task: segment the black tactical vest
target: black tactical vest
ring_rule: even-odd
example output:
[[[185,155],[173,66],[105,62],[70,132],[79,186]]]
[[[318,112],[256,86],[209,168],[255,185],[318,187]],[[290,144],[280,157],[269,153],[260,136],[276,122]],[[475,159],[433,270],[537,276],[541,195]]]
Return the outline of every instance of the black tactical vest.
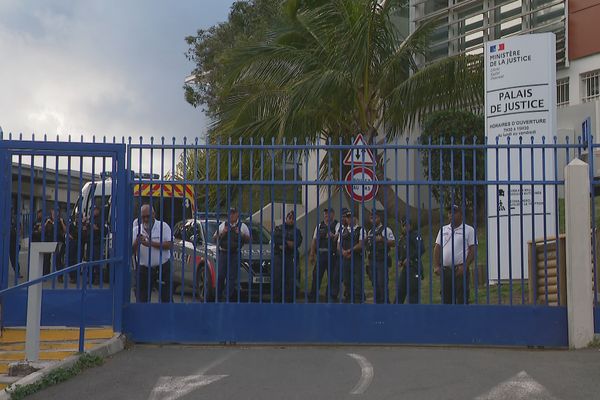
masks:
[[[387,241],[386,235],[384,235],[385,229],[383,225],[379,228],[374,230],[373,229],[369,232],[368,241],[368,250],[371,258],[373,255],[373,251],[375,251],[375,260],[384,260],[385,256],[385,252]],[[383,235],[385,240],[382,242],[375,242],[375,238]]]
[[[238,251],[240,243],[240,233],[233,232],[233,228],[237,226],[241,232],[241,222],[238,221],[238,223],[232,226],[228,221],[224,223],[229,227],[229,231],[219,239],[219,246],[221,250],[227,251],[231,253]]]
[[[343,250],[348,250],[355,246],[360,240],[361,227],[341,227],[341,246]]]
[[[318,244],[318,249],[332,249],[332,251],[335,251],[336,246],[334,242],[328,237],[328,233],[336,234],[335,229],[337,225],[338,221],[334,219],[329,225],[322,221],[319,225],[317,234]]]

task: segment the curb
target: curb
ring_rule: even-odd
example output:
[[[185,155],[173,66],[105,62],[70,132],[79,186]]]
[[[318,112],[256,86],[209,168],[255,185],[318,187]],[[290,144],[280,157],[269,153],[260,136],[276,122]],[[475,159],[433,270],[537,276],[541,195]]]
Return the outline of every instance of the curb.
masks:
[[[0,400],[10,400],[11,396],[6,390],[18,385],[23,386],[37,382],[53,371],[60,368],[68,368],[74,365],[79,359],[81,355],[77,354],[69,357],[65,359],[26,376],[13,383],[5,389],[0,391]],[[119,334],[107,341],[85,352],[88,354],[95,355],[104,358],[115,354],[121,351],[125,348],[126,340],[126,336],[122,334]]]

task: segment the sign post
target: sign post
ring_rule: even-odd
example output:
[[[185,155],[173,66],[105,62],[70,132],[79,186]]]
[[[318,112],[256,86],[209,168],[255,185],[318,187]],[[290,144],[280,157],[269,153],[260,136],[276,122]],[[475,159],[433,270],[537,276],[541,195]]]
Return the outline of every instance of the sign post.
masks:
[[[486,136],[489,144],[514,145],[518,146],[488,149],[487,154],[487,180],[492,181],[506,181],[510,184],[488,185],[488,238],[489,279],[494,280],[527,277],[527,242],[540,237],[553,237],[557,235],[556,220],[555,187],[551,185],[519,184],[518,181],[555,180],[554,153],[540,148],[518,148],[521,140],[523,145],[541,145],[544,139],[550,143],[556,133],[556,58],[555,35],[550,33],[524,35],[488,42],[485,47]]]

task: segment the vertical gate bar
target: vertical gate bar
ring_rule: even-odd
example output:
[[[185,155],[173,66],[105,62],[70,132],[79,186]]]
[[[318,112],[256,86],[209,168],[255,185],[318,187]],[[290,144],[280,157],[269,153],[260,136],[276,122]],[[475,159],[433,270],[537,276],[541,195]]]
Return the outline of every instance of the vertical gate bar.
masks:
[[[403,244],[405,247],[404,251],[406,263],[404,265],[404,273],[406,281],[405,289],[406,297],[410,302],[411,295],[410,280],[410,256],[409,233],[405,232],[404,242]],[[405,157],[406,159],[406,171],[405,176],[407,182],[411,180],[409,172],[410,170],[410,154],[408,138],[407,136],[406,141]],[[404,216],[406,222],[410,216],[409,207],[410,209],[410,185],[407,183],[406,186],[406,202]],[[398,293],[395,295],[398,296]]]
[[[396,182],[394,185],[394,201],[395,205],[394,210],[395,213],[394,218],[396,222],[396,226],[399,227],[398,222],[400,219],[399,213],[398,194],[398,167],[399,169],[398,160],[398,153],[399,145],[398,136],[396,136],[394,144],[394,179]],[[400,247],[400,232],[398,232],[398,239],[396,240],[397,244],[395,254],[395,263],[394,267],[395,275],[395,287],[396,299],[395,303],[398,304],[399,302],[400,275],[399,262],[401,261],[399,257]],[[389,190],[392,190],[391,186]]]
[[[545,281],[545,293],[546,305],[549,305],[548,280],[548,238],[547,233],[546,200],[546,184],[546,149],[545,136],[542,136],[542,194],[543,224],[544,246],[544,259]],[[557,270],[558,273],[558,267]]]
[[[293,164],[294,172],[293,177],[294,183],[293,187],[294,195],[294,224],[293,228],[294,230],[293,271],[293,275],[292,279],[293,283],[292,290],[293,290],[292,297],[292,303],[296,303],[298,281],[297,283],[298,275],[299,248],[301,241],[299,244],[300,237],[298,237],[298,228],[297,223],[298,209],[297,205],[298,199],[298,179],[299,181],[298,173],[299,155],[297,138],[293,137]],[[304,212],[305,218],[308,218]]]
[[[107,204],[106,193],[106,158],[104,155],[102,158],[102,172],[104,176],[101,181],[102,188],[101,189],[101,204],[102,206],[101,211],[100,240],[100,250],[101,252],[100,259],[106,259],[108,254],[106,245],[107,247],[106,235],[107,233],[105,229],[106,225],[106,217],[105,212]],[[101,264],[96,266],[98,269],[99,288],[102,289],[103,287],[104,273],[104,269],[107,264]]]
[[[496,218],[496,233],[497,249],[501,249],[501,232],[500,228],[501,224],[499,202],[499,195],[500,185],[496,183],[496,210],[495,208]],[[501,267],[501,252],[497,250],[497,277],[498,279],[497,284],[498,304],[502,304],[501,293],[502,282]],[[497,135],[495,142],[496,142],[495,153],[495,178],[497,183],[500,179],[499,166],[499,138]]]
[[[116,190],[113,189],[112,196],[112,204],[111,208],[114,212],[111,214],[111,218],[114,223],[112,243],[115,257],[118,261],[113,263],[114,279],[113,287],[114,305],[114,309],[113,313],[114,317],[113,328],[115,332],[123,332],[123,305],[128,302],[131,291],[129,281],[131,275],[129,265],[131,257],[128,257],[131,248],[132,238],[131,220],[129,216],[130,208],[133,199],[128,194],[130,186],[128,180],[131,175],[130,170],[125,164],[125,154],[126,148],[123,143],[113,157],[113,171],[117,181],[113,180],[113,187],[116,182]],[[117,237],[117,231],[116,227],[124,229],[121,237]]]
[[[319,278],[320,266],[319,235],[320,233],[316,232],[317,236],[316,247],[315,246],[316,252],[315,265],[313,271],[313,277],[311,285],[311,297],[313,294],[314,289],[314,302],[318,305],[320,298],[320,282]],[[317,231],[320,223],[319,219],[321,214],[320,207],[320,177],[319,170],[321,161],[319,155],[319,146],[316,149],[316,195],[317,225]],[[320,141],[318,138],[316,143],[320,145]]]
[[[285,296],[286,295],[284,282],[286,281],[286,275],[285,260],[287,255],[286,242],[286,231],[285,216],[287,211],[285,206],[287,201],[287,185],[284,184],[281,188],[282,196],[281,203],[282,201],[282,210],[281,214],[283,223],[282,224],[282,241],[283,245],[282,248],[283,252],[282,256],[281,275],[281,282],[272,282],[272,285],[278,284],[281,295],[281,299],[278,299],[279,302],[284,302]],[[282,139],[283,148],[282,149],[282,182],[285,183],[286,181],[286,140],[284,136]],[[275,223],[273,223],[273,228],[275,228]],[[274,255],[272,252],[272,259]]]
[[[259,152],[260,156],[260,179],[261,183],[260,192],[260,198],[259,202],[260,206],[260,225],[264,227],[264,209],[265,205],[264,200],[264,193],[265,189],[264,184],[264,155],[265,151],[264,146],[264,139],[265,138],[261,137],[260,142]],[[259,282],[259,303],[263,303],[263,272],[261,267],[259,274],[260,277]],[[262,241],[259,244],[260,257],[260,261],[262,265],[262,262],[263,245]],[[273,264],[272,262],[270,270],[274,269],[273,268]]]
[[[94,230],[94,225],[96,221],[94,214],[94,210],[96,205],[95,198],[96,198],[97,186],[95,179],[96,172],[95,171],[96,160],[96,156],[92,156],[92,184],[90,192],[90,206],[91,206],[89,218],[89,230],[88,234],[89,236],[87,253],[87,261],[95,261],[95,247],[94,241],[95,237]],[[86,273],[90,275],[86,277],[86,284],[89,284],[91,288],[92,280],[92,274],[94,266],[85,269]]]
[[[238,157],[238,169],[236,191],[236,197],[234,205],[240,214],[244,210],[242,200],[243,192],[245,188],[242,184],[242,161],[243,163],[242,154],[242,138],[239,138],[239,147],[237,151]],[[241,299],[241,280],[240,278],[241,274],[242,252],[240,251],[240,256],[238,257],[237,274],[237,303],[240,303]],[[252,255],[249,251],[248,269],[249,269],[248,277],[252,276]],[[244,244],[240,235],[238,239],[238,248],[241,250],[243,248]],[[248,227],[250,235],[250,237],[252,233],[251,228],[251,223]],[[241,223],[243,224],[241,215],[238,217]]]
[[[453,227],[454,215],[455,196],[455,192],[454,165],[454,138],[453,135],[450,139],[450,164],[452,167],[450,170],[450,180],[451,184],[450,193],[451,215],[451,243],[454,244],[455,234],[455,228]],[[452,254],[451,283],[451,289],[452,300],[451,304],[456,304],[456,279],[455,277],[456,273],[455,255],[454,246],[451,247]]]
[[[249,227],[251,231],[254,222],[253,219],[254,210],[253,209],[253,185],[252,183],[254,179],[253,175],[254,171],[253,166],[253,160],[254,150],[253,137],[250,137],[249,140],[249,180],[251,184],[248,187],[248,208],[250,215],[249,223],[250,225]],[[248,276],[248,296],[247,301],[248,303],[252,302],[252,298],[253,280],[250,274]],[[259,275],[259,279],[262,280],[262,268],[263,270],[262,253],[259,256],[259,267],[258,271]],[[249,247],[249,251],[251,261],[252,259],[252,248],[253,240],[250,240]],[[271,269],[273,264],[273,257],[271,257]],[[262,224],[258,226],[262,231]],[[260,238],[260,242],[262,243],[262,238]]]
[[[274,204],[275,193],[274,188],[275,190],[274,183],[276,178],[275,175],[276,162],[275,164],[276,153],[274,147],[275,143],[274,136],[271,140],[271,161],[270,194],[270,209],[271,213],[270,217],[271,223],[270,231],[271,237],[273,237],[273,233],[275,221],[274,217],[275,217],[274,209],[275,203]],[[274,268],[271,268],[270,275],[270,303],[273,303],[274,301]],[[272,257],[274,253],[274,246],[272,240],[270,246],[271,252]]]
[[[478,252],[479,248],[478,231],[478,223],[477,219],[478,201],[477,203],[478,198],[479,186],[477,185],[473,185],[473,222],[474,234],[476,241],[476,245],[474,249],[475,254],[474,255],[474,303],[479,305],[479,289]],[[477,142],[477,138],[474,134],[472,145],[472,155],[473,159],[472,162],[473,174],[472,178],[474,181],[478,180],[477,165],[477,158],[478,154],[476,148]]]
[[[484,144],[485,144],[484,149],[485,154],[484,163],[484,168],[486,184],[484,187],[485,219],[486,239],[486,250],[485,257],[486,267],[486,277],[488,281],[486,287],[486,304],[490,306],[490,278],[489,280],[490,272],[489,264],[490,258],[490,248],[491,246],[489,242],[490,234],[489,223],[490,219],[489,196],[490,174],[488,166],[488,162],[490,151],[489,141],[486,135],[483,140]]]
[[[84,207],[82,196],[79,196],[77,223],[78,235],[77,264],[83,260],[85,248],[84,247],[85,244],[83,232],[83,225],[84,221],[83,216],[83,205]],[[83,184],[83,156],[79,156],[79,190],[82,194]],[[80,267],[76,272],[76,288],[80,289],[83,270]]]
[[[66,215],[65,215],[68,219],[67,230],[66,228],[65,238],[64,267],[69,267],[73,261],[70,256],[71,246],[73,245],[71,239],[70,229],[71,221],[71,187],[71,161],[72,157],[69,155],[67,158],[67,202]],[[63,288],[66,289],[68,285],[67,284],[67,280],[73,273],[69,273],[70,276],[62,275],[64,286],[63,284]]]
[[[513,281],[512,258],[512,247],[509,242],[508,249],[509,280],[509,305],[513,305]],[[510,183],[507,186],[507,197],[508,199],[507,203],[508,219],[507,217],[508,232],[507,241],[510,241],[510,238],[512,238],[512,229],[511,196],[511,187]],[[511,180],[511,159],[512,151],[510,148],[510,135],[507,138],[507,145],[508,145],[506,150],[507,154],[507,180],[510,182]]]
[[[203,239],[204,250],[203,254],[205,259],[204,276],[205,276],[204,295],[203,302],[206,303],[209,298],[212,300],[213,296],[216,302],[217,291],[216,293],[217,286],[207,288],[207,285],[212,285],[213,280],[216,285],[216,281],[218,265],[216,264],[217,260],[216,256],[218,255],[218,242],[217,245],[217,249],[213,263],[214,271],[210,272],[210,266],[208,254],[208,241],[214,238],[209,237],[208,222],[209,200],[210,192],[208,182],[211,175],[210,168],[210,152],[209,148],[204,149],[205,155],[205,183],[204,190],[205,202],[204,215],[204,226],[201,231],[205,233]],[[214,288],[214,297],[211,293]],[[208,140],[206,140],[205,144],[208,144]],[[218,193],[218,185],[217,187],[216,193]],[[212,275],[209,277],[209,271]]]
[[[461,208],[463,224],[462,222],[463,244],[463,272],[462,276],[463,284],[463,304],[468,304],[470,291],[469,292],[468,278],[469,270],[468,272],[467,253],[467,242],[465,241],[466,225],[466,220],[467,212],[466,208],[467,204],[466,197],[466,181],[465,177],[466,173],[465,150],[465,135],[462,136],[461,159],[461,173],[462,171],[461,180]]]
[[[520,221],[520,230],[519,243],[521,243],[521,248],[520,252],[521,258],[521,265],[520,270],[521,276],[522,304],[525,304],[525,288],[524,267],[525,263],[524,256],[523,245],[522,244],[525,239],[524,237],[523,220],[523,183],[522,185],[523,177],[523,168],[522,149],[523,137],[519,135],[519,178],[520,182],[519,187]]]
[[[152,211],[155,212],[154,187],[155,189],[154,180],[154,138],[153,135],[150,139],[150,146],[149,150],[150,156],[149,181],[149,200],[148,202],[150,206],[150,218],[152,218]],[[147,280],[146,278],[147,286],[147,302],[152,304],[152,252],[148,251]],[[159,267],[158,270],[158,297],[157,302],[161,303],[160,295],[162,276],[162,274]],[[150,231],[146,233],[151,237],[151,227],[148,227]],[[143,149],[140,150],[143,156]],[[141,208],[140,210],[140,220],[141,218]]]
[[[338,244],[335,245],[338,250],[338,255],[337,260],[339,268],[339,279],[337,283],[339,290],[339,296],[340,302],[342,301],[343,283],[342,285],[344,274],[344,267],[342,249],[341,233],[338,232],[339,235],[338,240]],[[343,141],[341,135],[338,141],[339,149],[337,153],[338,157],[338,178],[340,182],[343,182],[343,149],[342,151]],[[352,278],[354,267],[354,254],[351,255],[350,270],[348,275],[350,278],[350,284],[346,286],[350,288],[350,294],[345,295],[352,303],[354,299],[353,293],[354,287],[354,283]],[[339,187],[339,196],[340,224],[342,218],[341,211],[343,207],[343,193],[344,187],[342,183]],[[354,212],[352,212],[353,218],[356,217]],[[349,204],[349,209],[353,206]],[[341,224],[340,229],[341,231]]]
[[[122,186],[118,186],[126,195],[124,200],[128,206],[122,204],[120,209],[124,210],[125,220],[115,220],[117,224],[122,223],[124,227],[127,227],[128,234],[127,236],[128,240],[124,246],[123,258],[121,266],[122,271],[118,271],[119,268],[115,268],[116,276],[123,277],[122,286],[123,295],[122,304],[129,304],[131,301],[131,292],[133,283],[131,281],[131,271],[137,272],[138,268],[134,268],[134,264],[133,250],[131,245],[133,232],[133,221],[135,199],[133,195],[133,178],[132,143],[132,138],[130,135],[127,140],[127,145],[123,144],[127,152],[126,159],[126,165],[120,162],[119,153],[117,155],[117,171],[121,172],[120,176],[124,178],[120,181]],[[115,290],[119,290],[118,282],[115,282]],[[131,227],[127,226],[131,223]]]
[[[22,239],[22,233],[23,229],[22,225],[22,156],[23,155],[19,154],[18,159],[18,178],[17,187],[18,185],[17,194],[16,217],[15,225],[16,223],[16,242],[15,244],[16,248],[14,249],[15,253],[15,261],[16,265],[14,266],[15,278],[15,284],[18,284],[21,274],[21,269],[19,257]],[[30,217],[31,215],[31,209],[30,211]],[[12,170],[12,164],[11,167]]]
[[[561,295],[560,284],[561,282],[559,270],[560,272],[560,231],[559,216],[560,210],[558,196],[559,187],[557,183],[554,183],[554,191],[555,229],[556,250],[557,270],[557,303],[560,307],[562,305],[560,299]],[[554,150],[553,148],[554,180],[558,182],[559,177],[558,168],[558,140],[556,134],[553,138]]]
[[[594,162],[594,142],[593,135],[589,135],[587,146],[588,150],[590,185],[592,196],[591,206],[592,222],[592,250],[594,290],[594,305],[598,304],[598,285],[597,256],[596,238],[597,233],[596,228],[596,218],[595,195],[596,183],[594,173],[595,169]]]
[[[444,185],[440,185],[439,199],[440,205],[439,209],[440,211],[439,233],[440,237],[440,265],[440,276],[441,296],[440,303],[444,304],[445,292],[445,282],[448,277],[444,274],[443,255],[443,237],[444,217],[443,213],[444,207],[445,193],[445,189]],[[446,148],[444,145],[444,138],[440,136],[439,155],[439,181],[443,181],[445,176],[443,167],[443,163],[444,155]]]
[[[173,238],[174,228],[176,223],[175,218],[175,173],[171,173],[171,179],[173,182],[171,185],[171,195],[172,197],[170,203],[171,219],[170,217],[171,225],[171,243],[173,243]],[[172,302],[175,298],[173,278],[174,276],[174,266],[172,254],[172,249],[169,251],[171,255],[169,263],[169,300]],[[186,186],[183,184],[183,202],[182,206],[183,210],[182,224],[182,230],[184,241],[185,243],[185,236],[187,233],[183,227],[185,226],[186,218],[185,210],[186,194]],[[165,147],[164,146],[165,140],[163,136],[161,139],[161,179],[164,179]],[[172,137],[172,141],[173,147],[171,153],[171,171],[176,172],[176,156],[175,149],[176,141],[175,137]],[[182,261],[182,276],[181,280],[182,284],[182,297],[183,299],[184,273],[185,268],[184,268],[186,248],[184,244],[183,248]],[[161,219],[164,223],[164,216],[169,210],[163,213],[164,209],[163,196],[163,185],[161,185]],[[186,157],[183,158],[184,165],[182,173],[182,178],[187,181],[188,180],[187,169],[185,165]],[[195,281],[194,279],[193,292],[195,287]]]
[[[327,303],[332,303],[332,287],[334,280],[331,275],[334,275],[335,267],[336,266],[332,264],[336,261],[334,257],[332,257],[333,252],[331,240],[328,240],[328,251],[327,274],[327,284],[326,289]],[[327,148],[326,152],[327,162],[327,173],[325,178],[328,182],[332,178],[331,167],[331,137],[327,137]],[[331,185],[329,182],[326,186],[327,190],[327,208],[331,210]],[[329,224],[333,223],[329,220]]]
[[[141,232],[142,221],[141,218],[142,196],[143,186],[142,175],[143,171],[142,166],[143,150],[141,146],[143,142],[142,136],[139,137],[140,146],[137,152],[138,154],[138,175],[136,180],[134,177],[134,181],[138,180],[137,181],[137,192],[138,200],[136,203],[136,208],[134,211],[137,218],[136,218],[138,230],[136,231]],[[142,268],[140,264],[139,256],[141,248],[141,243],[138,243],[136,251],[137,256],[136,281],[136,302],[140,302],[142,294],[141,287],[141,278],[142,280],[141,270]],[[151,183],[145,185],[151,186]],[[150,186],[149,193],[151,189]]]
[[[190,208],[192,212],[194,240],[193,241],[193,267],[192,271],[193,275],[192,280],[192,302],[196,302],[197,296],[201,296],[200,288],[198,286],[198,279],[200,279],[198,275],[203,273],[199,268],[197,245],[199,236],[198,227],[196,203],[196,188],[198,184],[198,137],[195,138],[193,152],[193,183],[192,187],[193,199],[190,203]],[[183,190],[183,202],[186,203],[187,199],[187,191]],[[174,232],[175,221],[173,217],[172,221],[173,227],[172,232]],[[205,266],[204,270],[206,270],[208,261],[205,256]],[[182,172],[182,175],[187,179],[188,174]],[[172,277],[170,281],[170,286],[174,286]],[[171,267],[171,273],[173,277],[174,266]],[[205,278],[204,283],[205,288],[208,281],[207,281]],[[172,178],[175,179],[175,174],[172,174]],[[186,217],[184,217],[182,221],[186,221]]]
[[[383,233],[385,246],[384,249],[384,255],[385,265],[383,269],[384,271],[384,303],[387,304],[390,302],[389,283],[389,273],[390,269],[387,264],[390,257],[390,249],[388,245],[387,229],[390,229],[387,208],[387,196],[383,195],[383,205],[384,211],[383,222],[385,229]],[[385,184],[387,180],[387,142],[383,149],[383,161],[382,165],[383,171],[383,179],[384,193],[392,189]],[[374,179],[372,191],[374,191],[376,183]],[[376,201],[376,195],[372,196]],[[407,161],[408,159],[408,148],[407,150]],[[363,152],[363,159],[365,154],[367,152]],[[373,153],[377,154],[377,150]],[[408,175],[408,168],[407,170],[407,177]],[[407,198],[407,205],[408,203],[408,196]]]
[[[54,161],[54,203],[53,209],[54,215],[53,232],[53,236],[52,240],[58,242],[60,247],[59,229],[60,221],[60,211],[58,205],[58,180],[59,176],[58,172],[59,168],[59,157],[55,154]],[[51,272],[55,272],[58,268],[60,263],[59,255],[61,251],[52,253],[52,263],[54,267]],[[57,279],[53,278],[51,283],[52,289],[56,288]]]
[[[185,275],[186,255],[187,249],[185,243],[182,247],[181,283],[181,302],[184,303]],[[186,136],[183,139],[184,146],[182,154],[182,158],[183,168],[182,175],[185,182],[189,181],[189,176],[187,168],[187,149]],[[181,206],[183,226],[181,227],[185,227],[187,217],[186,210],[186,201],[187,183],[185,183],[183,185],[183,197]],[[173,292],[173,268],[172,257],[170,257],[169,280],[169,297],[171,300],[175,297]],[[163,136],[161,147],[161,180],[164,176],[164,138]],[[174,209],[176,195],[175,186],[174,182],[171,186],[171,208]],[[163,215],[164,201],[164,185],[161,185],[161,215]],[[172,154],[172,171],[175,171],[175,162],[176,156],[175,151],[175,147],[173,147]],[[183,239],[184,243],[186,242],[187,230],[186,229],[182,229]],[[173,227],[176,222],[173,214],[171,220]],[[195,291],[195,281],[194,279],[193,292]],[[195,256],[192,262],[195,263]],[[173,241],[173,236],[169,240]],[[191,273],[195,276],[195,272]]]
[[[422,230],[421,225],[421,192],[422,186],[418,185],[416,186],[417,194],[417,211],[416,226],[414,222],[410,221],[410,229],[416,229],[416,238],[418,242],[417,253],[417,271],[418,275],[417,288],[417,304],[422,304],[422,283],[423,267],[422,263],[423,249]],[[415,160],[414,161],[416,164],[419,155],[418,150],[414,149],[413,152]],[[415,171],[415,179],[416,177],[416,169]],[[418,180],[421,180],[420,176]],[[396,202],[397,204],[397,197]],[[408,219],[411,220],[412,218]]]
[[[309,232],[308,217],[309,213],[308,211],[309,203],[309,199],[308,194],[310,186],[308,182],[309,180],[309,171],[308,166],[309,158],[308,143],[308,139],[305,140],[304,161],[304,179],[305,183],[303,185],[305,201],[305,235],[306,237],[304,245],[305,263],[305,268],[304,273],[305,277],[304,282],[304,293],[305,303],[308,303],[309,299],[308,297],[309,293],[308,285],[309,275],[309,250],[309,242],[312,243],[312,237]],[[318,206],[317,208],[317,219],[319,213]]]
[[[432,192],[432,142],[431,135],[428,139],[427,155],[428,153],[428,166],[427,171],[428,175],[427,180],[428,178],[428,219],[429,241],[429,273],[429,304],[433,304],[433,277],[434,273],[433,268],[434,258],[433,253],[434,244],[433,233],[433,215]],[[444,221],[440,221],[441,224]]]
[[[537,249],[535,235],[535,186],[534,182],[535,178],[535,155],[534,144],[535,138],[531,136],[531,142],[530,153],[531,157],[530,162],[531,163],[530,167],[531,173],[530,171],[531,189],[531,208],[532,244],[532,261],[534,264],[536,272],[537,274],[537,256],[536,251]],[[532,281],[534,285],[533,296],[533,304],[537,304],[537,275]]]

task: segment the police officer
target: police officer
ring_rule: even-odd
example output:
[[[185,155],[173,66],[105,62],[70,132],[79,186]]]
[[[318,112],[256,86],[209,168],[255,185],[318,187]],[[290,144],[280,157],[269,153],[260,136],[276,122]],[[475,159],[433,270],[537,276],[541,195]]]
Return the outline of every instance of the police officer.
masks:
[[[303,239],[300,231],[296,226],[296,220],[295,213],[292,209],[286,216],[285,222],[274,229],[273,236],[274,249],[273,266],[274,281],[273,284],[274,302],[281,302],[282,298],[282,284],[286,303],[293,302],[294,292],[294,275],[295,265],[298,269],[299,249]]]
[[[402,235],[398,243],[398,263],[401,268],[400,272],[398,294],[395,302],[403,305],[408,291],[409,304],[417,304],[419,301],[419,278],[423,279],[421,257],[424,252],[424,247],[422,242],[422,238],[417,231],[412,229],[411,221],[407,217],[401,220]]]
[[[363,291],[363,267],[362,250],[365,237],[364,229],[357,224],[349,209],[343,208],[341,214],[341,227],[339,232],[338,247],[341,254],[341,269],[343,277],[344,287],[344,301],[347,303],[361,303]]]
[[[335,211],[331,208],[327,208],[323,210],[323,219],[320,224],[316,227],[313,236],[313,240],[309,257],[309,261],[315,265],[312,277],[312,285],[309,297],[310,302],[316,302],[324,273],[327,271],[328,277],[328,291],[333,301],[337,301],[340,287],[338,258],[336,254],[337,244],[340,226],[339,222],[335,218]],[[315,256],[318,250],[318,257]]]
[[[36,219],[32,229],[32,233],[31,240],[33,242],[40,242],[42,241],[43,223],[43,214],[42,210],[38,210],[36,213]]]
[[[372,227],[368,235],[368,247],[370,266],[369,270],[371,281],[375,291],[374,295],[376,304],[387,303],[386,292],[386,285],[388,281],[388,269],[391,265],[390,249],[395,245],[395,237],[391,229],[383,226],[382,220],[380,214],[374,209],[371,214],[371,223]]]
[[[16,276],[16,274],[20,273],[20,268],[18,264],[18,256],[20,249],[20,242],[17,236],[17,217],[11,212],[11,221],[10,232],[9,255],[11,264]]]
[[[240,260],[240,253],[243,245],[250,242],[250,232],[248,226],[239,220],[239,213],[237,209],[233,207],[229,211],[228,220],[221,223],[217,231],[214,236],[216,240],[218,248],[217,265],[218,263],[217,288],[217,301],[221,301],[227,297],[231,301],[236,301],[237,293],[238,275],[238,271]]]
[[[87,229],[83,215],[80,213],[72,215],[68,227],[68,241],[67,239],[68,250],[66,256],[65,264],[68,266],[76,265],[82,261],[84,254]],[[71,283],[76,283],[77,279],[77,271],[71,271],[69,275]]]

